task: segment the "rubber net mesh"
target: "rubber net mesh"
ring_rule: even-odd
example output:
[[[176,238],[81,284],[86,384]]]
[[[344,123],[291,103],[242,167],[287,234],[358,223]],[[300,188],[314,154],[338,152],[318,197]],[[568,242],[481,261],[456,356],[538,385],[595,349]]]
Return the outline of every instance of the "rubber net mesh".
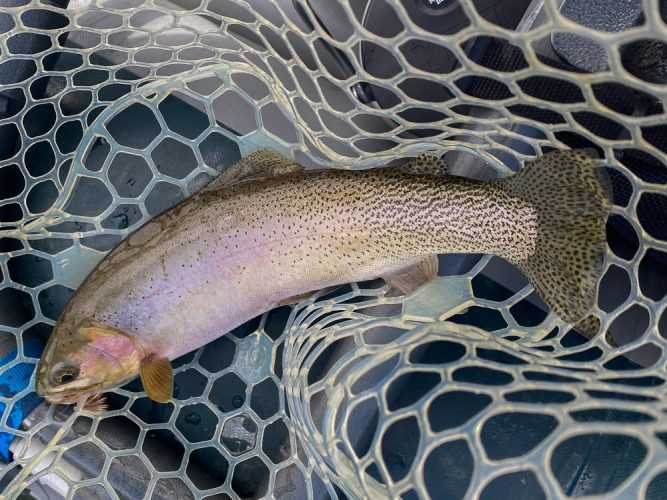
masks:
[[[453,270],[410,297],[399,297],[381,281],[351,285],[269,313],[175,362],[176,390],[173,404],[151,404],[137,383],[112,391],[108,413],[70,417],[67,408],[40,406],[29,426],[9,425],[10,410],[31,392],[32,384],[3,402],[0,430],[14,435],[14,460],[2,471],[6,483],[66,421],[70,427],[33,476],[74,498],[317,497],[490,498],[512,492],[533,498],[602,494],[662,497],[667,489],[665,385],[667,223],[666,26],[658,1],[635,2],[626,29],[582,26],[555,1],[533,2],[519,26],[505,26],[493,1],[434,2],[440,14],[426,13],[426,1],[371,2],[382,13],[368,22],[369,2],[315,2],[219,0],[114,0],[57,2],[17,0],[0,10],[0,129],[4,142],[0,147],[0,325],[3,344],[16,345],[17,353],[1,370],[33,365],[39,355],[27,345],[46,337],[73,290],[107,251],[149,218],[198,189],[242,156],[268,146],[311,167],[367,168],[429,151],[443,156],[455,173],[488,180],[516,171],[524,161],[556,148],[593,147],[607,161],[614,183],[615,204],[607,231],[623,237],[609,249],[596,310],[601,332],[589,341],[548,313],[523,277],[507,263],[488,256],[442,257],[441,268]]]

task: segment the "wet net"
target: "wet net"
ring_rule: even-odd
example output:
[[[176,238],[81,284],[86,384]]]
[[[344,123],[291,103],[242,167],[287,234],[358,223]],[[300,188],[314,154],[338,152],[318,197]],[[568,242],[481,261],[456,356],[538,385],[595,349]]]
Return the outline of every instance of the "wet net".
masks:
[[[1,484],[6,486],[35,453],[48,451],[30,479],[32,495],[78,498],[357,498],[444,498],[513,496],[531,498],[596,495],[661,498],[667,494],[667,421],[664,397],[667,326],[667,125],[664,104],[667,93],[667,10],[656,0],[629,2],[522,1],[508,7],[501,1],[167,0],[17,0],[0,2],[0,300],[2,440],[14,435]],[[606,160],[613,181],[615,206],[608,222],[609,248],[595,312],[600,333],[590,340],[550,314],[520,273],[500,259],[487,256],[441,256],[441,277],[412,296],[400,297],[382,281],[352,284],[270,312],[174,363],[176,388],[173,404],[152,404],[136,382],[112,392],[109,411],[101,415],[70,415],[72,409],[40,405],[21,423],[33,384],[28,382],[44,341],[73,291],[104,254],[146,220],[199,189],[242,156],[267,146],[310,167],[369,168],[428,152],[442,156],[455,174],[490,180],[518,170],[524,162],[554,149],[590,148]],[[58,429],[66,429],[58,447],[44,449]]]

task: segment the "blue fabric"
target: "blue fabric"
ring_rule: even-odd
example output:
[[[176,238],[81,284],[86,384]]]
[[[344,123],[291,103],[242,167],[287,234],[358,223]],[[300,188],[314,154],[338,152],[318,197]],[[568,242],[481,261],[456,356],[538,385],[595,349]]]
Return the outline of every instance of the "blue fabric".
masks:
[[[20,363],[0,373],[0,397],[11,398],[23,390],[29,385],[31,376],[35,368],[35,363]],[[6,427],[18,429],[23,421],[43,400],[32,391],[19,400],[12,403],[7,420]],[[0,431],[0,457],[5,461],[10,461],[9,447],[15,436],[10,433]],[[24,353],[31,357],[39,357],[44,346],[40,342],[32,341],[24,344]],[[17,351],[13,351],[0,360],[0,368],[15,359],[17,355]],[[0,402],[0,417],[4,414],[6,407],[4,403]]]

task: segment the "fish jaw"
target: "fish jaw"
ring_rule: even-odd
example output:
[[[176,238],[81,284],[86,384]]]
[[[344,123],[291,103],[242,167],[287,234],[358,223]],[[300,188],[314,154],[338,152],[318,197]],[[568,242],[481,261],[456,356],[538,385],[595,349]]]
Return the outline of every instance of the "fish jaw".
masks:
[[[48,403],[55,404],[63,404],[63,405],[76,403],[81,400],[90,397],[94,393],[82,393],[80,394],[74,394],[63,396],[46,396],[45,398]]]

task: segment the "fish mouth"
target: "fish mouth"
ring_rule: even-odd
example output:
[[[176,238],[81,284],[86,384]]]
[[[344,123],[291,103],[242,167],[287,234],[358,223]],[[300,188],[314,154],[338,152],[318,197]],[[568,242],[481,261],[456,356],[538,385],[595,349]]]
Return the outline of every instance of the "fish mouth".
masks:
[[[77,387],[73,387],[52,389],[36,388],[37,395],[43,397],[48,402],[52,404],[69,404],[76,403],[83,399],[86,399],[97,393],[101,392],[96,385],[82,386]]]
[[[92,393],[86,393],[63,395],[60,396],[56,395],[48,395],[44,396],[47,402],[53,404],[72,404],[77,402],[82,399],[87,399]]]

